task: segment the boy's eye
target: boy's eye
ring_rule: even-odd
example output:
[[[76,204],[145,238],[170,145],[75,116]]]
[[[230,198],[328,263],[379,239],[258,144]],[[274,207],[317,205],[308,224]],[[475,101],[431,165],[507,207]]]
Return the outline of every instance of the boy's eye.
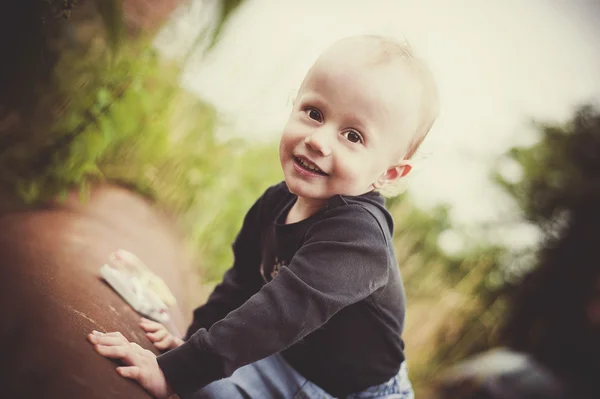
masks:
[[[322,118],[323,120],[321,113],[317,110],[313,108],[309,108],[311,109],[308,109],[308,117],[318,122],[322,122]]]
[[[358,132],[351,130],[348,131],[343,133],[344,137],[349,141],[353,143],[362,143],[362,138]]]

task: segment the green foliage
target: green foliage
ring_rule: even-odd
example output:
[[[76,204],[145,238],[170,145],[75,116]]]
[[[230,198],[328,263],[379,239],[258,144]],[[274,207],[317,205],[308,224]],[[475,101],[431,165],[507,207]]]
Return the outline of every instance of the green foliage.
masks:
[[[48,199],[72,185],[85,185],[91,179],[104,178],[103,166],[111,163],[111,156],[126,147],[130,157],[142,160],[152,146],[159,150],[153,154],[153,162],[161,162],[170,146],[166,141],[166,127],[164,121],[168,107],[161,106],[159,99],[173,95],[173,89],[165,74],[158,72],[156,60],[150,51],[133,51],[135,56],[125,57],[113,64],[107,52],[90,50],[83,59],[78,52],[66,52],[61,58],[55,70],[56,93],[51,99],[65,99],[56,112],[62,114],[51,127],[52,131],[35,131],[20,138],[19,142],[3,152],[0,157],[4,180],[14,184],[27,203]],[[161,117],[164,123],[152,123]],[[139,188],[147,185],[142,179]],[[140,140],[142,132],[145,140]]]
[[[36,203],[53,197],[74,186],[84,194],[91,183],[101,180],[123,184],[155,200],[157,204],[178,217],[206,269],[208,279],[217,279],[232,262],[230,247],[246,211],[265,188],[281,178],[275,144],[254,146],[249,150],[243,141],[217,142],[214,133],[216,118],[214,110],[177,87],[178,70],[161,64],[151,49],[130,47],[114,63],[105,51],[78,61],[77,54],[64,54],[56,72],[59,85],[69,99],[66,113],[56,123],[52,135],[36,135],[23,140],[0,156],[4,180],[12,183],[26,203]]]
[[[399,233],[396,238],[397,253],[407,252],[403,271],[409,304],[408,315],[422,322],[415,327],[409,324],[406,339],[410,351],[411,377],[419,393],[424,396],[426,389],[442,370],[467,357],[494,347],[500,343],[504,321],[509,312],[509,300],[520,281],[508,279],[507,263],[513,269],[522,254],[527,261],[529,270],[539,261],[534,247],[520,254],[501,247],[492,247],[483,243],[474,242],[460,256],[452,257],[445,255],[437,245],[440,233],[451,226],[444,208],[425,213],[410,207],[396,215]],[[532,146],[512,149],[505,155],[522,167],[522,178],[516,182],[505,179],[497,169],[492,176],[517,203],[525,220],[536,225],[547,234],[553,235],[569,209],[576,207],[578,202],[586,198],[598,198],[600,193],[600,113],[589,105],[578,109],[572,119],[563,125],[536,124],[542,135],[541,140]],[[411,348],[411,341],[423,341],[422,345]]]
[[[100,6],[100,19],[79,21],[74,27],[79,41],[74,45],[64,42],[52,74],[52,85],[36,103],[31,113],[50,117],[34,118],[17,134],[3,136],[3,150],[0,154],[0,185],[10,188],[26,204],[35,204],[55,198],[65,198],[66,191],[75,188],[85,197],[90,185],[100,181],[122,184],[154,200],[158,206],[176,216],[191,244],[196,249],[207,279],[217,279],[232,262],[230,247],[246,211],[267,186],[281,180],[275,143],[251,147],[242,140],[221,142],[215,137],[216,113],[210,106],[178,87],[179,67],[161,62],[145,40],[125,40],[122,35],[122,18],[116,0]],[[98,40],[98,28],[107,32],[106,40]],[[89,37],[81,39],[79,30],[92,31]]]
[[[441,234],[447,229],[451,227],[451,223],[449,217],[449,207],[445,205],[439,206],[427,211],[422,210],[413,205],[407,194],[402,195],[387,202],[387,206],[392,211],[397,208],[401,201],[410,203],[410,211],[403,215],[395,219],[400,223],[398,228],[400,232],[409,231],[413,234],[422,238],[414,243],[411,250],[419,254],[426,263],[440,257],[447,259],[446,255],[441,251],[438,245],[438,240]]]
[[[553,222],[561,211],[573,205],[574,200],[596,194],[600,191],[600,183],[597,172],[600,166],[600,114],[590,105],[579,108],[572,119],[562,126],[558,125],[538,124],[539,129],[542,133],[542,139],[532,147],[511,149],[507,156],[519,163],[523,170],[523,179],[515,184],[503,179],[499,173],[495,173],[494,179],[515,199],[529,221],[544,227]]]
[[[453,319],[440,324],[435,335],[433,355],[424,363],[413,369],[416,385],[425,386],[442,370],[469,356],[506,342],[506,328],[520,336],[532,337],[529,348],[518,348],[531,351],[538,346],[542,335],[553,337],[575,316],[564,313],[578,307],[569,305],[574,297],[581,297],[580,292],[574,292],[568,298],[556,299],[556,289],[549,286],[547,281],[556,280],[556,276],[569,274],[564,268],[573,269],[568,281],[573,289],[573,276],[581,275],[580,268],[585,267],[597,271],[589,261],[590,257],[576,252],[566,256],[567,264],[557,258],[558,254],[540,256],[535,248],[524,251],[529,257],[527,270],[539,268],[540,262],[546,266],[544,273],[535,272],[535,278],[517,292],[521,292],[520,302],[515,301],[513,295],[522,282],[506,280],[506,262],[515,263],[515,254],[505,248],[483,247],[458,261],[462,266],[452,268],[459,278],[454,278],[450,292],[460,292],[461,298],[453,311]],[[600,197],[600,112],[589,105],[578,108],[572,119],[563,124],[535,124],[543,135],[537,143],[528,147],[513,148],[505,155],[522,168],[522,178],[516,182],[503,178],[499,170],[494,171],[493,177],[517,203],[525,220],[538,226],[547,238],[554,237],[570,212],[584,204],[589,207],[591,199]],[[542,251],[552,251],[557,248],[554,239],[542,247]],[[554,281],[554,287],[566,288],[567,281]],[[553,326],[549,329],[533,331],[532,326]],[[557,342],[555,338],[544,341],[550,347]],[[560,305],[548,308],[553,301],[559,301]],[[459,277],[461,270],[469,272]],[[436,305],[442,308],[443,299]],[[562,268],[562,275],[556,272]]]
[[[195,202],[191,211],[188,215],[188,227],[191,232],[191,241],[196,244],[201,255],[204,277],[208,280],[217,280],[221,278],[226,269],[230,267],[233,261],[231,249],[231,244],[240,228],[246,212],[267,187],[280,181],[283,177],[279,163],[276,145],[265,145],[246,148],[239,147],[239,151],[228,150],[215,166],[207,186],[197,191]],[[208,153],[203,155],[211,157]]]
[[[405,195],[387,204],[397,223],[394,244],[405,284],[408,306],[408,323],[405,336],[412,381],[419,395],[439,372],[456,361],[493,345],[497,333],[496,329],[504,308],[503,290],[504,278],[501,261],[506,253],[506,249],[470,242],[459,255],[449,255],[443,252],[438,243],[441,236],[447,229],[455,229],[450,220],[448,206],[440,206],[428,211],[420,210],[412,204],[409,197]]]

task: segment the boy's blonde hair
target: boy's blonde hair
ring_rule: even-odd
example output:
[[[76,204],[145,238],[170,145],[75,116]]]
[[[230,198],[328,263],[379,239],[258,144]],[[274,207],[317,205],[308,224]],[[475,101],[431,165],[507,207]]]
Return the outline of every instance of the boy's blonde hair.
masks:
[[[439,114],[440,109],[438,88],[433,75],[431,71],[423,60],[415,55],[412,48],[408,42],[402,42],[392,38],[378,35],[363,35],[358,37],[352,37],[342,40],[352,40],[361,39],[373,42],[373,58],[369,61],[376,65],[393,61],[398,59],[402,60],[412,73],[416,81],[419,85],[421,94],[420,98],[421,102],[419,112],[419,121],[408,151],[404,158],[410,160],[432,127]]]
[[[373,42],[373,57],[367,61],[378,65],[400,59],[408,67],[420,89],[420,99],[418,123],[409,145],[408,151],[402,156],[402,160],[411,160],[431,129],[439,114],[440,110],[439,92],[432,72],[423,60],[415,55],[409,43],[405,41],[399,41],[388,37],[377,35],[363,35],[358,37],[348,38],[342,40],[365,40]],[[397,195],[404,191],[405,186],[404,179],[398,179],[394,182],[386,185],[377,191],[388,197]]]

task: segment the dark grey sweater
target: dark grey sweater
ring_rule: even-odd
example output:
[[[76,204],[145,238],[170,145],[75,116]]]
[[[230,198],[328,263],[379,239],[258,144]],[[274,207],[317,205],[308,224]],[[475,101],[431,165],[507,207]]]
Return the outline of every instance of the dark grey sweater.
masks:
[[[249,211],[233,245],[234,263],[204,305],[195,310],[193,322],[188,331],[186,343],[158,357],[158,362],[171,386],[182,398],[213,381],[230,376],[237,368],[279,352],[301,374],[333,395],[340,397],[386,381],[397,373],[404,359],[402,334],[405,311],[405,299],[403,286],[392,244],[393,221],[384,206],[384,198],[374,192],[358,196],[336,196],[330,199],[324,208],[309,218],[294,224],[285,224],[286,216],[296,199],[283,182],[268,189]]]

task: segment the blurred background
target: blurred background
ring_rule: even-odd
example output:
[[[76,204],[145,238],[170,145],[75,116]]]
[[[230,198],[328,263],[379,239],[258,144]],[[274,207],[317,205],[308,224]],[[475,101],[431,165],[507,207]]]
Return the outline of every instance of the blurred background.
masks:
[[[405,194],[387,201],[396,222],[395,245],[408,296],[408,315],[405,334],[410,372],[419,397],[426,397],[432,379],[452,363],[499,344],[499,329],[506,315],[507,301],[525,273],[536,267],[537,251],[552,229],[556,198],[583,188],[598,190],[598,180],[587,181],[579,149],[590,138],[579,128],[596,117],[600,91],[600,4],[592,1],[531,0],[526,2],[405,0],[385,1],[167,0],[32,1],[3,15],[1,46],[13,62],[3,62],[0,111],[0,186],[16,202],[34,205],[77,188],[84,200],[90,186],[100,181],[123,185],[155,201],[157,206],[176,217],[199,266],[188,301],[199,304],[231,263],[230,246],[245,213],[264,189],[282,179],[277,153],[278,139],[303,76],[318,54],[335,40],[351,34],[376,33],[407,40],[435,72],[441,93],[442,114],[417,155],[417,165]]]

